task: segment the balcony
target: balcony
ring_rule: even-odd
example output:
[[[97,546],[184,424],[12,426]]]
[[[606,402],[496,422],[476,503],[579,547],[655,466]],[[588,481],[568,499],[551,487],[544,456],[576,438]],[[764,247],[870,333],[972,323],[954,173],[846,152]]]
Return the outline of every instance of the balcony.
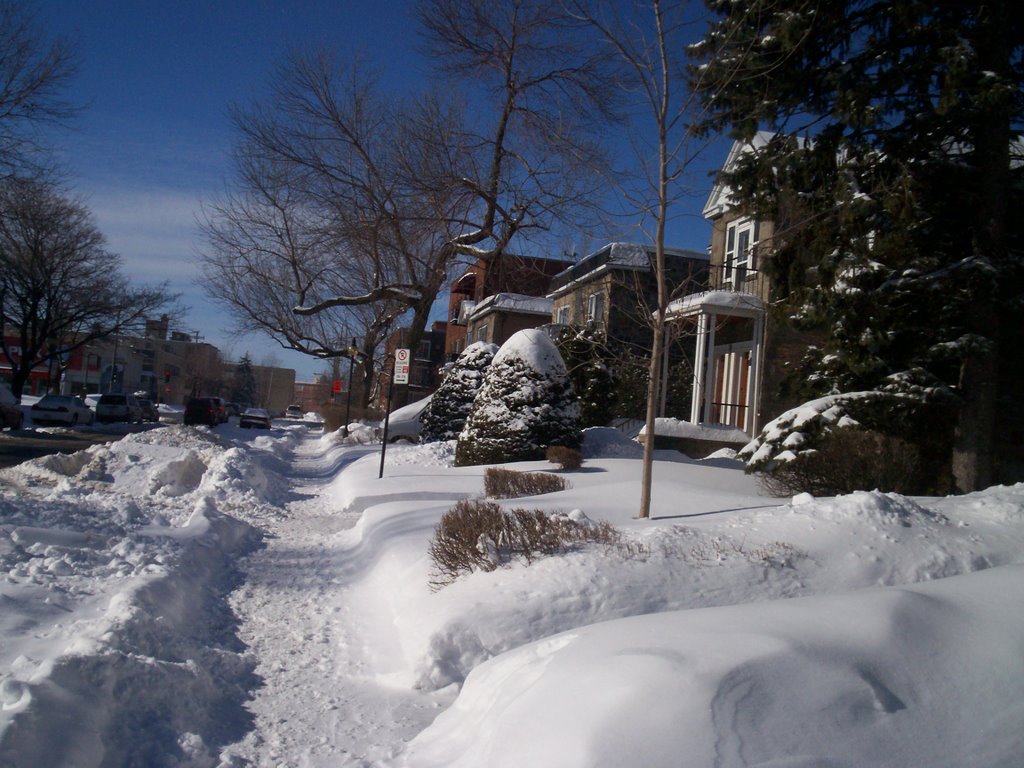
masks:
[[[709,290],[687,295],[672,302],[668,309],[668,316],[671,320],[705,313],[744,317],[756,317],[764,313],[764,281],[758,271],[731,265],[714,265],[709,268],[709,282],[711,286]]]
[[[736,266],[729,264],[709,266],[709,284],[713,290],[721,290],[760,295],[761,287],[760,272],[744,265]]]
[[[467,324],[469,316],[477,306],[477,302],[469,300],[462,300],[452,309],[450,320],[450,324],[454,325],[463,326]]]

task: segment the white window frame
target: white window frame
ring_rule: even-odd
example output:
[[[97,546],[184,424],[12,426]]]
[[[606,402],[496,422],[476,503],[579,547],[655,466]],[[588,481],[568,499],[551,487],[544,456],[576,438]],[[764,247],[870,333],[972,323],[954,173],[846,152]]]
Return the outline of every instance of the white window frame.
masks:
[[[759,223],[756,219],[742,218],[729,223],[727,227],[725,250],[723,262],[724,271],[723,276],[723,283],[730,285],[736,282],[744,282],[747,275],[756,270],[756,252],[759,241],[760,227]],[[743,281],[738,279],[741,272],[743,276]]]
[[[488,330],[488,324],[485,323],[479,326],[476,330],[476,341],[483,342],[487,342]]]
[[[565,306],[559,307],[557,311],[556,322],[563,325],[569,325],[570,306],[566,305]]]
[[[603,322],[604,318],[604,292],[594,292],[588,298],[588,307],[587,318],[588,322]]]

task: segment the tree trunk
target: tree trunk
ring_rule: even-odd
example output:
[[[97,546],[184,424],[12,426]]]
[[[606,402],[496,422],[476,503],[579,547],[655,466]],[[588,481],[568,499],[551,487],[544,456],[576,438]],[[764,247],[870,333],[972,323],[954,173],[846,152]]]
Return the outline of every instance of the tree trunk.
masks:
[[[664,242],[669,200],[668,193],[668,167],[670,158],[668,138],[670,94],[669,90],[670,80],[666,43],[659,2],[655,0],[653,7],[656,29],[656,41],[659,58],[659,69],[651,72],[653,77],[657,71],[656,88],[657,99],[653,104],[658,134],[658,181],[657,192],[658,202],[655,239],[655,272],[657,291],[657,305],[649,370],[645,425],[646,436],[644,447],[640,509],[637,517],[650,518],[653,477],[653,456],[655,437],[655,421],[657,405],[659,398],[662,356],[664,352],[665,325],[668,297],[664,260]]]
[[[959,385],[961,400],[955,428],[951,465],[956,489],[965,493],[983,489],[992,483],[994,474],[996,407],[999,389],[1000,326],[997,305],[999,288],[980,265],[971,285],[974,299],[969,327],[978,342],[972,342],[961,365]],[[989,264],[997,274],[1004,272],[1007,260],[1006,229],[1008,214],[1007,193],[1010,188],[1010,145],[1013,114],[1013,94],[1005,90],[986,94],[986,104],[975,112],[971,131],[977,194],[974,228],[974,256],[982,264]],[[995,73],[1002,79],[1011,80],[1011,10],[1008,1],[987,4],[979,13],[973,41],[981,69]]]
[[[998,350],[994,344],[986,344],[981,348],[970,351],[961,366],[960,383],[961,402],[954,431],[954,441],[952,459],[952,471],[956,490],[965,493],[983,489],[991,485],[994,460],[994,434],[998,373]]]

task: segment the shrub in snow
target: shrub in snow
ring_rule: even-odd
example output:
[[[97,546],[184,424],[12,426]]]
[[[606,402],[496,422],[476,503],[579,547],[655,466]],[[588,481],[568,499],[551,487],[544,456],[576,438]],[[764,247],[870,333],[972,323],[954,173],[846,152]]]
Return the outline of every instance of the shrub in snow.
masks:
[[[542,473],[518,472],[497,467],[488,467],[484,475],[484,485],[485,495],[490,498],[506,499],[545,494],[564,490],[569,487],[566,480],[558,476]]]
[[[564,446],[552,446],[547,449],[545,456],[548,461],[559,466],[562,470],[572,470],[579,469],[583,462],[582,451]]]
[[[478,571],[489,572],[514,560],[520,560],[528,564],[538,557],[567,551],[573,546],[584,542],[615,543],[619,538],[618,530],[606,522],[594,523],[577,509],[567,515],[557,514],[549,515],[540,510],[513,509],[506,511],[493,502],[477,500],[462,500],[442,516],[429,546],[429,554],[434,567],[430,583],[432,589],[437,590],[452,583],[462,575]]]
[[[484,371],[488,368],[498,349],[496,345],[477,341],[465,349],[447,373],[420,417],[421,426],[420,437],[422,442],[434,442],[456,439],[463,428],[472,408],[474,400],[483,382]]]
[[[485,374],[483,384],[474,401],[472,410],[458,439],[454,463],[459,466],[541,459],[547,447],[558,444],[577,449],[581,441],[579,405],[560,354],[546,334],[539,329],[528,329],[517,333],[503,345]]]
[[[920,488],[926,485],[920,455],[915,446],[898,438],[873,431],[854,428],[832,430],[820,439],[815,450],[803,451],[792,460],[781,462],[770,472],[763,474],[762,481],[767,491],[776,497],[805,493],[821,496],[837,496],[865,490],[875,490],[902,493],[918,493]]]
[[[906,398],[873,391],[833,395],[808,402],[783,414],[765,426],[759,436],[745,446],[737,456],[747,464],[747,472],[762,472],[767,490],[779,495],[807,492],[817,495],[838,495],[860,490],[878,490],[920,494],[942,493],[948,488],[948,468],[937,458],[946,452],[940,448],[937,454],[921,450],[921,436],[941,434],[942,428],[926,422],[936,420],[935,413]]]

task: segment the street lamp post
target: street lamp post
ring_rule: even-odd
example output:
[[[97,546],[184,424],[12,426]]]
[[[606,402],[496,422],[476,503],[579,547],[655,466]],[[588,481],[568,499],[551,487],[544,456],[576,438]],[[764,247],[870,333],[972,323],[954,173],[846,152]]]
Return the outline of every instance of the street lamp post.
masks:
[[[343,429],[343,437],[349,436],[350,413],[352,392],[352,384],[354,368],[357,363],[360,364],[365,360],[365,355],[355,347],[356,341],[354,337],[350,346],[347,351],[347,355],[350,361],[348,381],[348,388],[346,400],[346,410],[345,423]]]

